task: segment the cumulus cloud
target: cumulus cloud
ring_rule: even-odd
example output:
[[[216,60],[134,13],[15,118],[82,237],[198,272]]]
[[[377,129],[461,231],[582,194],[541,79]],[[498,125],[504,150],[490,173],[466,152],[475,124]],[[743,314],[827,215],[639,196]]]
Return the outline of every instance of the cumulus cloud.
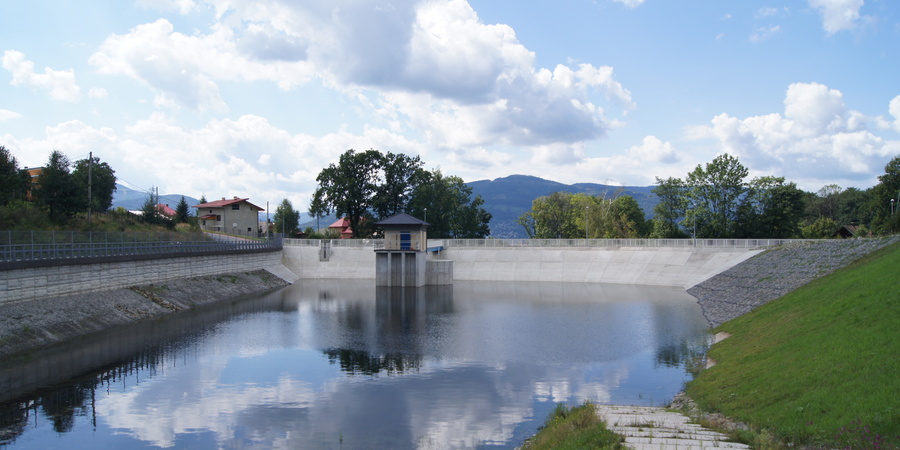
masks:
[[[80,88],[75,82],[74,70],[54,70],[46,67],[43,73],[35,73],[34,68],[34,63],[25,59],[25,55],[19,51],[11,50],[5,50],[2,61],[3,68],[10,72],[13,76],[10,84],[17,86],[25,86],[41,90],[47,91],[51,99],[69,102],[77,102],[81,99]]]
[[[217,81],[274,81],[285,90],[309,80],[310,72],[303,61],[273,61],[269,58],[259,58],[239,49],[234,33],[226,27],[216,26],[211,34],[190,36],[174,31],[173,25],[165,19],[160,19],[155,22],[138,26],[125,35],[114,35],[106,39],[88,61],[102,74],[130,76],[157,91],[155,104],[167,106],[183,106],[203,111],[224,112],[228,109],[220,93]]]
[[[864,3],[864,0],[808,0],[809,5],[822,15],[823,27],[828,34],[833,34],[845,30],[853,29],[857,21],[860,17],[860,10]]]
[[[891,100],[889,104],[889,112],[894,118],[892,123],[894,131],[900,132],[900,94]]]
[[[21,114],[13,111],[5,110],[0,109],[0,122],[4,122],[3,121],[15,119],[21,117]]]
[[[102,74],[130,76],[156,91],[155,105],[224,113],[228,107],[218,85],[223,80],[275,82],[285,90],[317,78],[389,120],[393,130],[415,129],[445,147],[464,145],[474,148],[500,143],[531,147],[571,143],[603,137],[611,123],[605,105],[615,106],[625,114],[635,106],[630,93],[615,77],[612,67],[583,64],[573,68],[562,64],[552,69],[536,67],[534,54],[521,44],[510,26],[484,24],[466,0],[417,1],[347,0],[324,3],[302,3],[282,1],[210,0],[219,20],[208,34],[182,35],[165,19],[133,28],[128,34],[110,36],[89,60]]]
[[[722,151],[740,157],[748,167],[763,174],[785,176],[801,185],[809,179],[833,179],[836,183],[845,185],[874,184],[875,177],[887,158],[900,153],[900,141],[887,140],[866,130],[867,121],[861,113],[847,109],[841,92],[817,83],[794,83],[788,87],[784,102],[784,112],[748,117],[743,119],[721,114],[713,118],[710,125],[689,130],[689,135],[695,139],[711,138],[718,141]],[[900,101],[892,102],[891,107],[900,109]],[[816,189],[821,186],[804,186],[808,189]]]

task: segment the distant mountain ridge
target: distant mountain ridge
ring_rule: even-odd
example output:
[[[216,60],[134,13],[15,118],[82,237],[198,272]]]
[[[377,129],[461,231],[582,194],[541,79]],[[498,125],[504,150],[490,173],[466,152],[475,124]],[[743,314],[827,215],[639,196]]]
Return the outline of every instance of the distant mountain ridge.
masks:
[[[492,238],[527,238],[524,228],[515,221],[524,213],[531,209],[532,201],[536,198],[558,192],[581,193],[611,197],[615,195],[628,195],[634,198],[642,209],[648,219],[652,216],[653,207],[658,203],[657,197],[651,193],[654,186],[639,187],[635,186],[615,186],[592,183],[577,183],[569,185],[528,175],[513,175],[492,180],[482,180],[465,183],[473,189],[473,195],[481,195],[485,202],[483,207],[493,215],[490,226]]]
[[[131,189],[121,184],[116,184],[116,190],[113,195],[112,208],[121,207],[131,211],[139,210],[143,207],[144,203],[150,194],[148,192]],[[158,203],[165,204],[174,210],[180,201],[182,194],[160,194]],[[199,200],[187,195],[183,195],[189,207],[199,204]]]
[[[528,175],[513,175],[492,180],[481,180],[465,183],[472,188],[473,195],[480,195],[485,201],[483,207],[493,215],[490,225],[492,238],[527,238],[524,228],[515,221],[524,213],[531,209],[532,201],[536,198],[558,192],[581,193],[611,197],[618,195],[628,195],[633,197],[644,211],[646,218],[651,218],[653,208],[659,201],[652,193],[653,186],[640,187],[634,186],[615,186],[592,183],[583,183],[565,184]],[[140,210],[149,193],[128,188],[118,184],[113,197],[112,208],[121,207],[131,210]],[[167,204],[174,209],[180,200],[182,194],[160,194],[160,203]],[[300,220],[301,229],[316,226],[316,219],[303,211]],[[325,228],[337,219],[336,215],[319,219],[319,226]],[[190,208],[198,204],[200,200],[187,195],[183,195]],[[278,204],[270,204],[269,220],[274,220],[274,211]],[[267,216],[264,211],[260,216],[260,221],[265,221]]]

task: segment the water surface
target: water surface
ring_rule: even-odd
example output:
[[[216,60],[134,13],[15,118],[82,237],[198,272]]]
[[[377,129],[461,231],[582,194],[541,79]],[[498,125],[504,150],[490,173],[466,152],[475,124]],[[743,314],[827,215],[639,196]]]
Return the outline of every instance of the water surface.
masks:
[[[518,446],[535,431],[558,402],[577,404],[586,400],[617,404],[661,405],[671,398],[690,377],[684,366],[705,351],[707,327],[695,299],[680,289],[590,284],[459,282],[454,286],[411,289],[377,288],[369,281],[305,282],[262,296],[179,314],[167,319],[94,336],[42,354],[20,366],[0,368],[0,388],[15,399],[0,407],[0,442],[18,448],[248,447],[253,448],[506,448]]]

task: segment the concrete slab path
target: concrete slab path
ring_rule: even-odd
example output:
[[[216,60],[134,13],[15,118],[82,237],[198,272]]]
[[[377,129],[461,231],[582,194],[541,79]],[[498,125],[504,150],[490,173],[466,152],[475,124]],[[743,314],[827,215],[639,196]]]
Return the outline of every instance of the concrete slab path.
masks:
[[[609,429],[624,436],[626,446],[639,450],[650,449],[683,450],[724,448],[737,449],[749,449],[750,447],[742,443],[727,442],[728,436],[705,428],[697,424],[689,423],[691,419],[683,414],[656,407],[597,405],[598,415],[605,420]]]

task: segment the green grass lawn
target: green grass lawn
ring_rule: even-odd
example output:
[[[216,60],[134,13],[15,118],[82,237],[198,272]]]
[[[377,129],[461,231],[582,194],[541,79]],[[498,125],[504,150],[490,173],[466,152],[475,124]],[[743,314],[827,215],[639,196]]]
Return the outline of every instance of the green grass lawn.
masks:
[[[894,244],[832,274],[724,324],[714,330],[732,333],[731,337],[713,346],[708,354],[718,365],[700,373],[686,388],[687,393],[705,409],[714,410],[747,423],[764,434],[774,436],[777,441],[816,446],[862,448],[900,448],[900,244]]]
[[[623,437],[607,429],[605,423],[598,417],[595,404],[587,403],[580,406],[569,408],[564,405],[559,404],[536,435],[523,444],[522,449],[536,450],[549,449],[557,450],[596,449],[625,449],[623,442]]]

